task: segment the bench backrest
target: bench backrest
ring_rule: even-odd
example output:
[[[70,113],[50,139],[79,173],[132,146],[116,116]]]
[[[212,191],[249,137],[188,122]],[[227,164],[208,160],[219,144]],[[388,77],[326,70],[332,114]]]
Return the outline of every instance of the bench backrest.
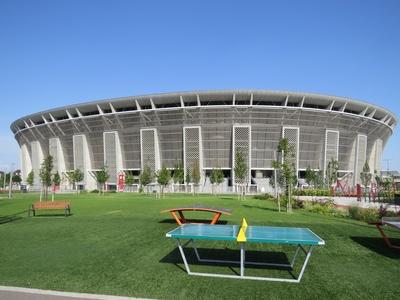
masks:
[[[55,202],[48,201],[44,201],[40,202],[38,201],[32,204],[32,205],[34,209],[64,209],[70,206],[70,203],[66,201],[53,201]]]

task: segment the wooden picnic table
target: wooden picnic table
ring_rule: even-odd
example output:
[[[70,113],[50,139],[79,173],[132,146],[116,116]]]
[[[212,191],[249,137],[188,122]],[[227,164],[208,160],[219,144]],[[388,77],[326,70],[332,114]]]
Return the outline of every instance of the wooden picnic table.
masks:
[[[169,212],[175,220],[179,226],[187,222],[187,220],[184,215],[183,212],[188,211],[195,211],[206,212],[215,213],[214,217],[211,219],[210,224],[216,224],[223,213],[224,214],[229,215],[233,214],[231,209],[210,207],[200,204],[195,204],[191,205],[187,205],[174,208],[167,209],[160,212],[160,213],[164,213]]]

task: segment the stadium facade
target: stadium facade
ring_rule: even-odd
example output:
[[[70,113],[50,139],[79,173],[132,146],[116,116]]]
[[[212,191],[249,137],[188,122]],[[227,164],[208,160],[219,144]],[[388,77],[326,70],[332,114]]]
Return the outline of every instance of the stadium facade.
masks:
[[[300,178],[308,167],[317,170],[325,170],[332,157],[338,161],[341,176],[347,177],[350,185],[359,184],[362,167],[367,160],[372,171],[380,171],[382,151],[397,123],[396,115],[381,107],[347,98],[315,94],[260,90],[223,90],[159,94],[109,99],[56,108],[22,117],[11,124],[11,128],[20,147],[22,178],[26,180],[28,173],[33,169],[35,176],[35,186],[39,187],[39,169],[44,157],[50,154],[54,159],[54,170],[65,175],[68,170],[80,169],[84,173],[83,187],[89,190],[97,188],[93,173],[107,165],[110,175],[108,185],[113,186],[117,184],[120,174],[130,172],[136,176],[146,164],[155,172],[163,166],[171,169],[181,163],[187,174],[195,161],[199,162],[202,176],[201,185],[204,191],[209,190],[210,184],[208,175],[213,168],[221,168],[225,173],[224,191],[229,191],[235,183],[234,165],[235,152],[240,150],[244,155],[249,167],[249,183],[259,191],[267,191],[273,172],[272,162],[276,159],[277,142],[284,136],[296,148],[296,167]]]

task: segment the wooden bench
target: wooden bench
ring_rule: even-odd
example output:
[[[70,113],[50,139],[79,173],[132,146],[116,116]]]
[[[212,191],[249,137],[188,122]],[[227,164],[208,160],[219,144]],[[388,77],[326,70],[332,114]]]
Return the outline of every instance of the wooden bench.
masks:
[[[70,207],[70,203],[66,201],[35,201],[29,208],[28,212],[28,216],[30,216],[32,211],[34,217],[36,215],[36,211],[39,210],[64,210],[64,216],[71,215]]]
[[[184,211],[199,211],[215,213],[215,216],[211,219],[210,224],[216,224],[222,214],[231,215],[232,213],[231,209],[209,207],[199,204],[192,204],[194,205],[182,206],[175,208],[167,209],[160,212],[161,213],[169,212],[175,220],[176,221],[178,225],[183,225],[182,224],[187,222],[187,221],[183,214]],[[178,212],[179,216],[178,218],[177,214]]]

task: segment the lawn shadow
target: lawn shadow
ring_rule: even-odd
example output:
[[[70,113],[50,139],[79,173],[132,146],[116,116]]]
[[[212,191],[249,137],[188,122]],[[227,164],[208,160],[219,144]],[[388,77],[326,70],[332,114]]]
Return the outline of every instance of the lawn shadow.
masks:
[[[357,236],[353,236],[355,237],[350,237],[352,240],[366,248],[370,249],[371,250],[380,255],[395,259],[400,259],[400,250],[396,249],[389,248],[381,237],[373,237]],[[400,239],[392,238],[389,240],[391,241],[393,245],[399,245],[400,247]]]
[[[226,260],[236,261],[239,263],[208,262],[198,261],[193,248],[189,247],[184,249],[187,262],[190,266],[216,266],[227,267],[234,273],[238,275],[240,256],[240,252],[237,250],[227,248],[221,249],[197,248],[200,256],[203,259]],[[284,252],[249,251],[246,251],[246,261],[261,263],[290,264],[289,260],[287,256]],[[158,262],[163,263],[175,264],[179,268],[185,272],[181,255],[178,248],[175,248]],[[283,270],[289,271],[290,275],[295,278],[290,267],[268,266],[246,264],[246,269],[260,269]]]
[[[9,215],[7,216],[0,216],[0,224],[3,224],[15,221],[21,219],[22,219],[22,217],[18,215]]]
[[[1,216],[0,217],[0,224],[8,223],[11,222],[16,221],[22,219],[22,215],[27,213],[28,211],[29,210],[24,210],[11,215]]]
[[[37,214],[37,212],[35,216],[32,215],[29,217],[34,218],[52,218],[50,217],[57,218],[64,218],[68,217],[73,216],[73,213],[70,214],[66,216],[65,215],[64,213],[47,213],[43,213]]]
[[[261,207],[257,206],[253,206],[246,204],[241,205],[246,208],[250,208],[251,209],[255,208],[257,209],[269,211],[278,212],[278,209],[276,208]]]
[[[209,219],[186,219],[186,222],[189,223],[199,223],[210,224],[211,220]],[[174,219],[170,218],[166,219],[164,219],[158,222],[161,223],[176,224],[176,222]],[[224,225],[228,223],[228,221],[220,220],[215,224]]]

